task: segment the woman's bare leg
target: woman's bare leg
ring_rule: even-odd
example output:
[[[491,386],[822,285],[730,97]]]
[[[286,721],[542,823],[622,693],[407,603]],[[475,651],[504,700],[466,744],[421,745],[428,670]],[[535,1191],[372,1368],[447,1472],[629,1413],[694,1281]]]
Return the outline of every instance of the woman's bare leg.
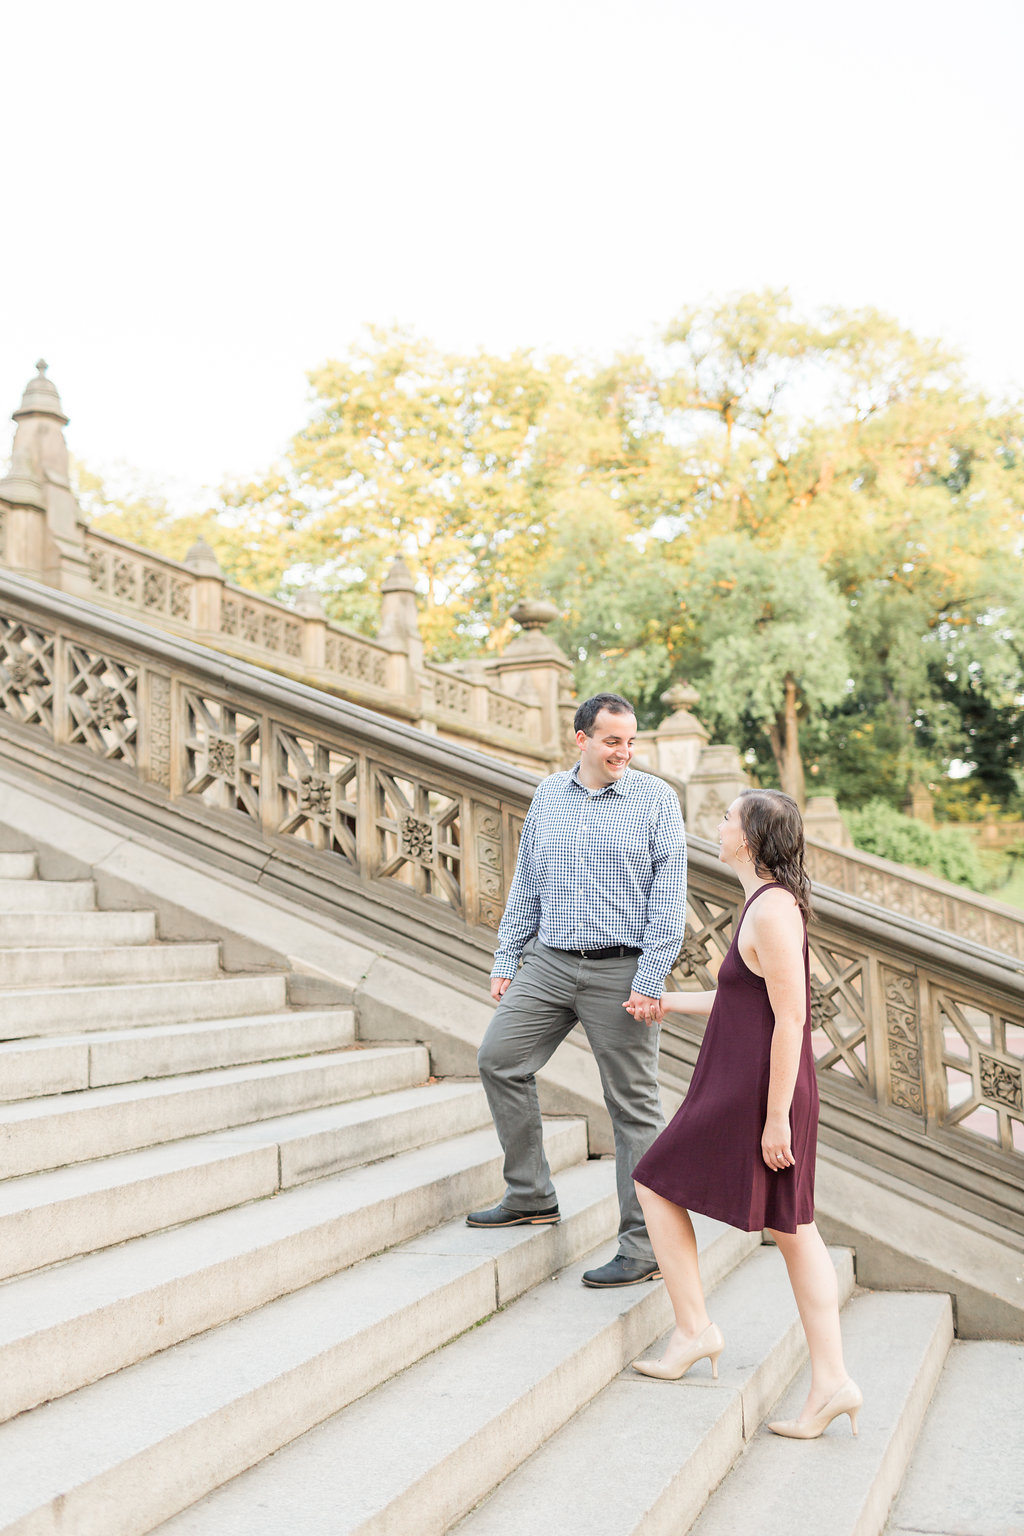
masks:
[[[700,1278],[697,1244],[692,1222],[686,1210],[637,1182],[636,1188],[653,1248],[673,1307],[677,1334],[670,1343],[666,1360],[677,1343],[689,1343],[706,1329],[710,1323]]]
[[[809,1394],[800,1415],[801,1420],[809,1418],[822,1409],[848,1378],[843,1356],[836,1271],[816,1226],[812,1222],[798,1227],[795,1233],[769,1231],[784,1259],[808,1345],[812,1373]]]

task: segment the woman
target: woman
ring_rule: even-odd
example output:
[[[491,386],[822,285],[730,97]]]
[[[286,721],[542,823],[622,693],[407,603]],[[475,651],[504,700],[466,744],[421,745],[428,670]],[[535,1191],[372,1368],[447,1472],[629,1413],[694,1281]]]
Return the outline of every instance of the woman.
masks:
[[[663,993],[661,1011],[710,1016],[687,1096],[676,1116],[637,1165],[633,1175],[649,1232],[674,1309],[676,1328],[661,1362],[636,1362],[636,1371],[675,1380],[702,1358],[710,1358],[714,1377],[725,1341],[707,1311],[699,1274],[696,1240],[688,1210],[695,1210],[750,1232],[767,1229],[784,1257],[809,1349],[812,1372],[809,1395],[797,1419],[770,1423],[773,1432],[793,1438],[817,1438],[834,1417],[848,1413],[854,1435],[862,1396],[843,1365],[836,1272],[812,1217],[818,1097],[810,1034],[810,992],[807,936],[810,884],[804,869],[803,829],[797,804],[781,791],[746,790],[731,804],[719,828],[721,860],[739,876],[746,900],[714,991]]]

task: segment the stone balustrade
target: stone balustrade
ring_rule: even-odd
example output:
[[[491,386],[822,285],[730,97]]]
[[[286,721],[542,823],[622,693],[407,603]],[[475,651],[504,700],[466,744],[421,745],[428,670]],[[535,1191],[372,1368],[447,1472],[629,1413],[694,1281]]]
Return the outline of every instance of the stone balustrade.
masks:
[[[326,619],[316,594],[302,593],[293,607],[227,582],[211,549],[200,541],[181,563],[89,527],[70,490],[63,407],[42,363],[14,417],[18,425],[10,473],[0,483],[0,566],[102,604],[118,613],[306,683],[448,741],[469,744],[511,764],[544,774],[574,760],[572,671],[567,657],[543,631],[556,610],[544,602],[521,602],[511,614],[521,628],[502,655],[440,666],[423,657],[412,576],[399,558],[383,583],[379,632],[375,640]],[[911,869],[814,839],[808,815],[809,865],[817,882],[1024,960],[1024,914]],[[749,780],[735,747],[709,742],[707,730],[690,711],[700,695],[679,682],[662,697],[672,712],[656,728],[639,734],[636,764],[666,777],[679,792],[690,832],[710,840],[725,808]]]
[[[485,974],[535,776],[280,676],[16,576],[0,573],[0,759],[84,805],[104,806],[159,836],[198,845],[219,865],[327,913],[344,913],[450,964]],[[814,1045],[823,1096],[823,1136],[1017,1231],[1024,1231],[1024,964],[857,896],[820,885],[811,933]],[[709,843],[693,837],[687,933],[671,984],[710,986],[734,925],[740,894]],[[699,1042],[697,1032],[674,1021],[663,1033],[663,1062],[669,1080],[685,1078]]]

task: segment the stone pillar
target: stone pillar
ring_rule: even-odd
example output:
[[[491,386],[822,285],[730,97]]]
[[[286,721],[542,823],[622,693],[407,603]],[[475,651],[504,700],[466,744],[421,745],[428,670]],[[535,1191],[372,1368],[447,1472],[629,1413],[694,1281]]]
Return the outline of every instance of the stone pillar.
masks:
[[[221,629],[221,601],[225,580],[214,550],[204,538],[198,538],[188,551],[183,562],[197,577],[193,587],[193,600],[192,623],[198,632],[217,636]]]
[[[91,587],[85,543],[86,521],[71,490],[68,472],[68,452],[63,430],[67,423],[56,387],[46,376],[46,362],[39,360],[36,377],[26,387],[20,407],[12,414],[17,426],[13,448],[11,473],[0,484],[0,503],[18,515],[9,517],[10,564],[61,590],[89,598]]]
[[[661,701],[673,709],[673,713],[660,723],[653,734],[658,770],[684,782],[688,782],[696,771],[701,754],[709,740],[709,734],[701,722],[690,711],[700,698],[698,691],[686,682],[678,682],[661,695]]]
[[[566,723],[568,717],[570,736],[573,694],[571,663],[557,643],[541,632],[557,615],[558,609],[549,602],[541,600],[523,600],[511,612],[511,618],[522,627],[498,659],[491,663],[489,668],[502,691],[531,704],[540,702],[545,752],[553,761],[563,762],[567,754]],[[570,762],[577,755],[573,741]]]
[[[308,669],[320,671],[326,667],[326,634],[327,624],[320,594],[314,586],[307,586],[298,593],[295,604],[295,611],[303,620],[302,650],[303,662]]]
[[[819,796],[809,797],[802,817],[806,836],[821,842],[844,848],[853,847],[853,840],[843,820],[834,796]]]
[[[697,765],[686,786],[686,822],[688,832],[713,842],[717,841],[717,829],[723,813],[741,791],[750,785],[737,748],[726,743],[703,747]]]
[[[431,709],[433,702],[425,669],[424,647],[420,631],[414,578],[402,556],[396,555],[381,586],[381,617],[376,638],[395,653],[404,655],[405,665],[400,669],[405,675],[400,681],[392,672],[390,682],[396,691],[419,700],[420,712]]]

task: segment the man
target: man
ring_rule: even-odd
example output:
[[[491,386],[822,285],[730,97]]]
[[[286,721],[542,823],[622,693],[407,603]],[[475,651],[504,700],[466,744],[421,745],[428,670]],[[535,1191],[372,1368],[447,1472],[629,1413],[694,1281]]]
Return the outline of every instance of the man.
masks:
[[[664,781],[629,768],[638,726],[631,705],[619,695],[603,693],[581,703],[574,720],[580,759],[572,770],[551,775],[539,785],[523,827],[515,873],[498,936],[490,993],[499,1004],[478,1053],[479,1070],[505,1156],[506,1192],[499,1206],[467,1216],[470,1227],[497,1227],[558,1222],[559,1212],[544,1149],[535,1075],[579,1019],[597,1063],[614,1132],[620,1221],[618,1254],[609,1263],[583,1274],[584,1285],[602,1287],[639,1283],[659,1275],[631,1177],[633,1168],[664,1125],[656,1077],[663,983],[678,954],[685,922],[686,848],[678,798]]]

